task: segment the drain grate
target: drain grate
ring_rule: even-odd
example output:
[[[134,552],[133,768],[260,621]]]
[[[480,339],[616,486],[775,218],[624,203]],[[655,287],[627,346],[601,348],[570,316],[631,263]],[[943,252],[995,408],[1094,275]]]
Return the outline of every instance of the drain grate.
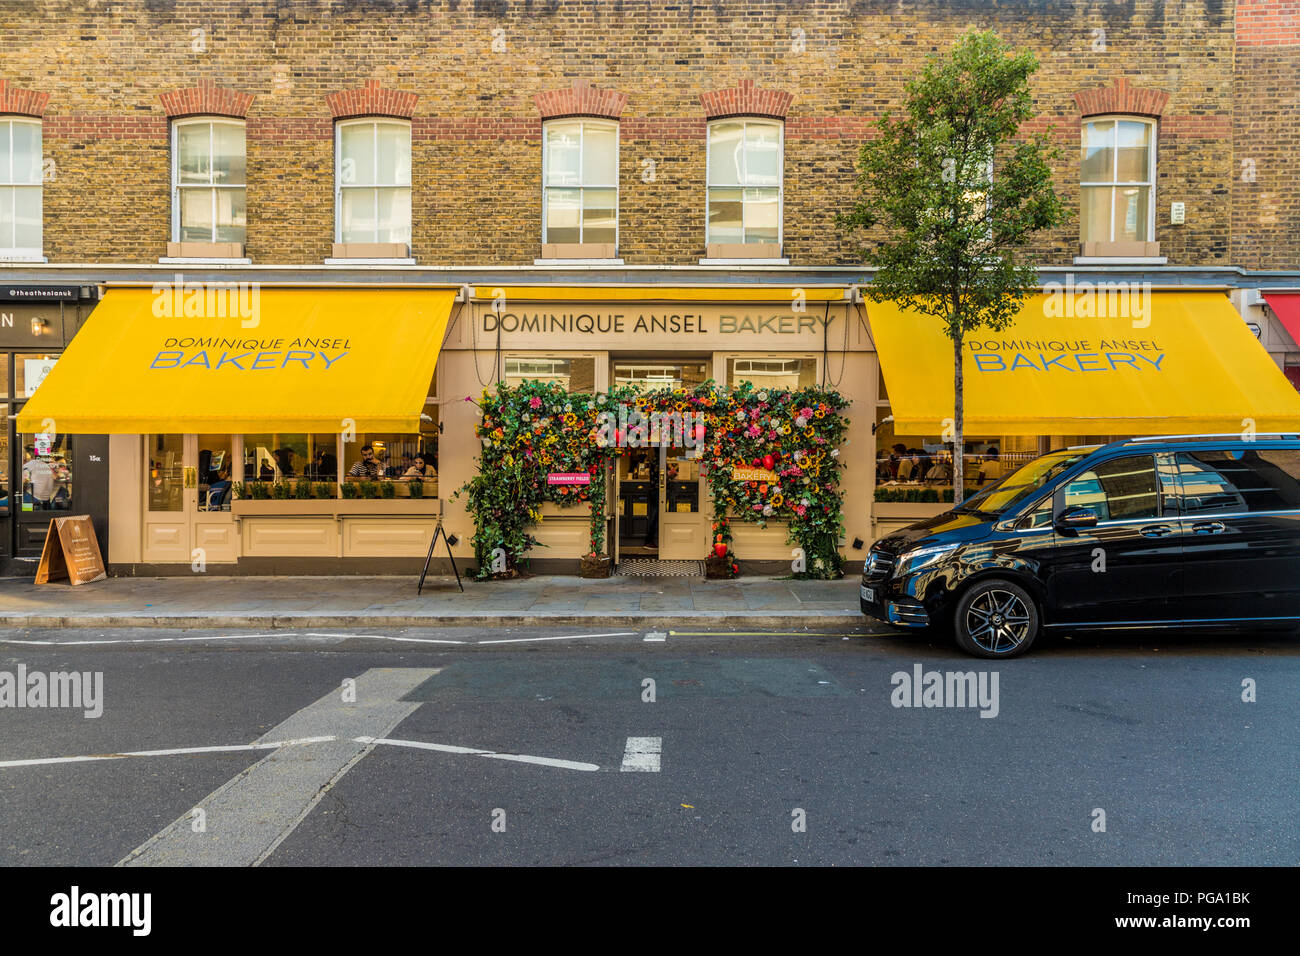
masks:
[[[620,576],[639,577],[705,577],[705,561],[677,560],[639,559],[627,558],[619,562],[617,572]]]

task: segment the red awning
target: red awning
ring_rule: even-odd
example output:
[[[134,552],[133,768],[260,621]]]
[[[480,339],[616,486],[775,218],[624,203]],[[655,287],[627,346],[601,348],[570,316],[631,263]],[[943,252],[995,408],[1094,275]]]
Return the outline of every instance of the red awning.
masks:
[[[1264,299],[1280,320],[1294,341],[1300,346],[1300,293],[1264,293]]]

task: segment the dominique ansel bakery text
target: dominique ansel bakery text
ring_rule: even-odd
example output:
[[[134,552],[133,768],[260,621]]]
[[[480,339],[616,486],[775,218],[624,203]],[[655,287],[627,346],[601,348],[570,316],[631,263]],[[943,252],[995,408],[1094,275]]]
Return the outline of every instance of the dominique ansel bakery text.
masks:
[[[212,370],[250,371],[302,366],[306,369],[327,370],[350,353],[350,340],[345,338],[315,338],[301,337],[290,340],[280,339],[201,337],[172,337],[166,339],[150,365],[150,369],[177,369],[194,367]]]

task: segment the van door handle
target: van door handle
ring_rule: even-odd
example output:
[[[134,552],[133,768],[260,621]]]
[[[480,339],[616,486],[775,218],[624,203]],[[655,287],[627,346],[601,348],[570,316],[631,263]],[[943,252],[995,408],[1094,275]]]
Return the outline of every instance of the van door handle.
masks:
[[[1211,522],[1200,522],[1192,524],[1192,532],[1198,534],[1214,534],[1223,532],[1226,529],[1224,523],[1217,521]]]
[[[1152,537],[1162,537],[1172,533],[1172,529],[1169,525],[1158,524],[1144,526],[1140,528],[1140,532],[1143,536]]]

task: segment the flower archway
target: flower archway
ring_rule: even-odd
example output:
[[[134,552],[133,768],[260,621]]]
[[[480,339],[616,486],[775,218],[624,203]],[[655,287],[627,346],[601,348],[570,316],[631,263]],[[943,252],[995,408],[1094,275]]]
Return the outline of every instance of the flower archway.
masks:
[[[611,464],[639,441],[659,442],[656,423],[639,432],[625,425],[629,420],[680,425],[687,447],[699,447],[701,469],[713,500],[713,544],[711,565],[730,577],[740,572],[740,558],[732,550],[732,522],[742,520],[765,526],[770,520],[788,524],[789,541],[803,557],[791,564],[796,577],[831,578],[841,576],[844,562],[839,552],[843,531],[840,451],[849,423],[842,413],[849,403],[835,390],[817,387],[788,390],[760,388],[746,382],[730,390],[710,381],[691,389],[663,389],[641,393],[621,386],[600,394],[572,393],[553,383],[527,381],[513,387],[501,383],[483,393],[476,434],[482,446],[479,473],[461,489],[477,527],[473,538],[479,578],[513,574],[535,541],[528,529],[541,520],[540,505],[548,500],[562,506],[591,505],[590,553],[600,555],[605,547],[607,485]],[[556,474],[567,476],[564,483],[552,483]]]

